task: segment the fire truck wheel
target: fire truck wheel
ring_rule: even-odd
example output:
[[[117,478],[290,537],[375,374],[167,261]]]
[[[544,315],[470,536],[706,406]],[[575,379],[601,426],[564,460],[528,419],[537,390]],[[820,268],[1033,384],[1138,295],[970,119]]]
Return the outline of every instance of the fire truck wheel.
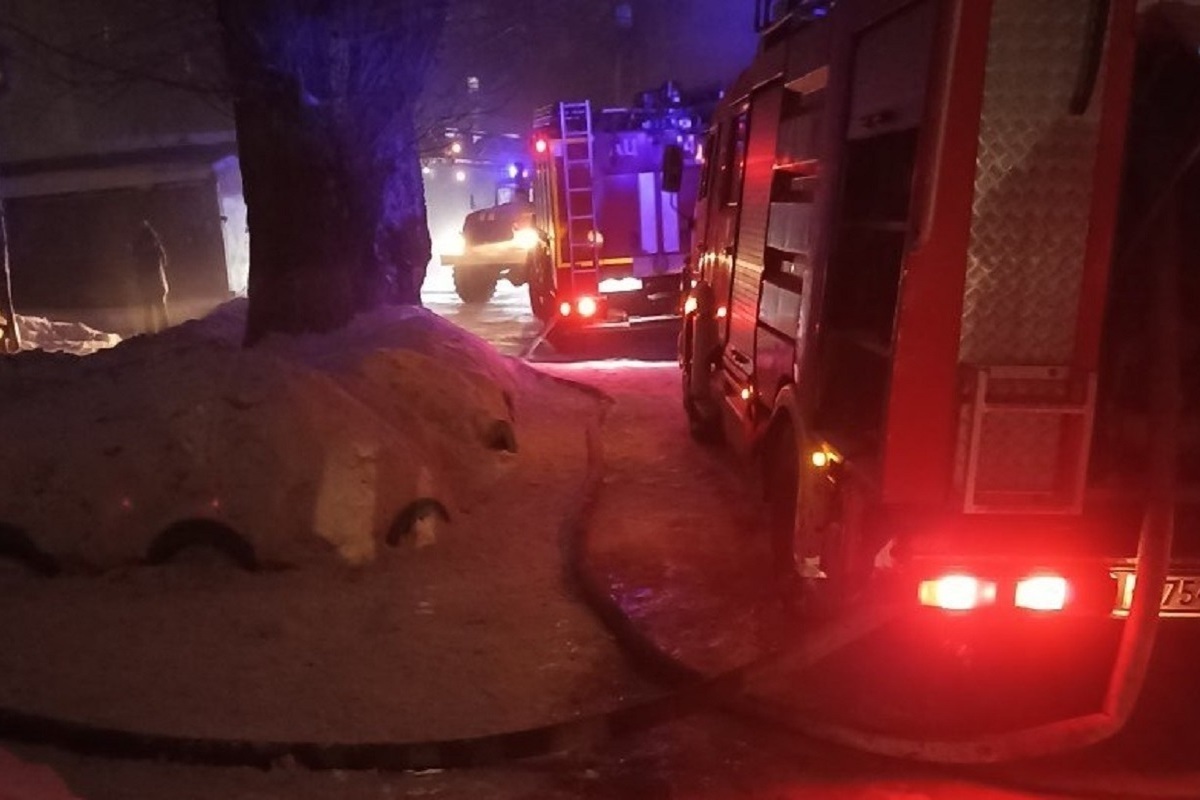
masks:
[[[702,444],[712,444],[719,443],[722,438],[722,432],[719,423],[704,416],[695,403],[687,394],[687,388],[691,378],[685,371],[683,375],[684,395],[684,406],[688,421],[690,433],[694,440]]]
[[[527,264],[528,284],[531,310],[535,317],[546,323],[554,314],[556,310],[556,301],[552,277],[550,273],[552,266],[545,254],[531,255]]]
[[[763,493],[772,557],[772,567],[782,593],[807,614],[821,616],[833,611],[839,602],[841,582],[839,554],[830,549],[838,543],[830,541],[830,534],[836,535],[836,529],[822,530],[819,542],[812,541],[816,498],[804,475],[794,430],[790,421],[776,424],[766,439],[769,444],[761,459]]]
[[[845,478],[841,489],[837,494],[830,512],[832,518],[823,536],[822,559],[822,568],[828,573],[830,594],[837,602],[846,603],[851,602],[863,591],[872,576],[874,555],[884,543],[880,543],[875,549],[871,549],[864,535],[865,498],[861,489]]]
[[[767,439],[770,443],[762,460],[762,485],[767,514],[767,526],[771,539],[772,565],[778,579],[790,581],[797,577],[796,560],[796,531],[797,509],[799,501],[799,459],[794,442],[794,436],[790,426],[785,424],[778,427]]]
[[[689,432],[696,441],[703,444],[712,444],[719,443],[722,438],[722,431],[719,419],[706,414],[696,402],[691,392],[693,362],[691,356],[684,358],[683,367],[681,371],[683,404],[689,425]]]
[[[498,281],[498,275],[495,271],[484,268],[461,269],[454,269],[454,283],[457,295],[465,304],[480,304],[488,302],[494,294]]]
[[[714,321],[708,318],[712,304],[712,293],[701,288],[696,291],[703,308],[686,321],[681,330],[679,347],[682,378],[682,396],[691,434],[700,443],[717,443],[723,438],[720,413],[717,405],[710,396],[709,381],[717,333]],[[699,374],[695,374],[697,369],[705,370]],[[699,327],[707,322],[708,328]]]

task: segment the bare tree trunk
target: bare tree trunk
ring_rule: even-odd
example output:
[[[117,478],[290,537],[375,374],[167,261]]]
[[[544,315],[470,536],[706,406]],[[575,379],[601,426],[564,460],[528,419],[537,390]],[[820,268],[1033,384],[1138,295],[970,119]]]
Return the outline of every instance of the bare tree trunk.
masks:
[[[249,307],[246,340],[250,345],[269,333],[325,332],[345,324],[358,309],[352,286],[354,275],[344,229],[348,220],[346,190],[337,164],[331,158],[329,137],[311,111],[300,108],[293,97],[274,96],[269,102],[239,103],[236,113],[240,158],[250,234]]]
[[[420,164],[420,143],[410,104],[396,122],[401,133],[387,139],[377,153],[373,170],[384,177],[379,188],[380,205],[376,212],[374,239],[374,258],[377,274],[383,276],[384,284],[381,288],[390,302],[420,304],[420,292],[432,250],[425,205],[424,188]]]
[[[248,346],[271,332],[324,332],[345,324],[355,313],[389,302],[416,303],[431,251],[413,120],[413,107],[444,17],[445,0],[220,0],[218,10],[235,90],[235,110],[250,235],[249,315],[246,336]]]
[[[8,354],[20,351],[21,343],[19,327],[14,308],[12,293],[7,221],[4,201],[0,197],[0,257],[3,263],[3,276],[2,295],[0,295],[0,316],[3,316],[5,324],[0,331],[0,352]]]

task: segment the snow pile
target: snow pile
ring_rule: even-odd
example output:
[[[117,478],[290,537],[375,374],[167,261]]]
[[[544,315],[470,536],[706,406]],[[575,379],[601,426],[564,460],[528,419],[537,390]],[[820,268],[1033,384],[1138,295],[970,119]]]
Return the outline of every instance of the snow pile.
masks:
[[[98,351],[114,347],[122,341],[120,336],[94,329],[82,323],[54,321],[45,318],[16,315],[22,340],[22,348],[28,350],[41,350],[49,352],[62,352],[80,356],[90,355]]]
[[[234,300],[203,320],[184,324],[155,337],[137,337],[86,359],[34,352],[0,361],[0,438],[10,456],[0,460],[0,522],[24,530],[40,548],[54,555],[103,568],[143,558],[156,537],[177,522],[214,519],[249,540],[261,560],[297,564],[333,550],[352,565],[371,562],[391,529],[420,498],[432,498],[452,512],[475,505],[513,460],[512,393],[522,371],[469,334],[419,308],[389,308],[362,316],[341,332],[321,337],[273,337],[250,351],[240,347],[246,304]]]

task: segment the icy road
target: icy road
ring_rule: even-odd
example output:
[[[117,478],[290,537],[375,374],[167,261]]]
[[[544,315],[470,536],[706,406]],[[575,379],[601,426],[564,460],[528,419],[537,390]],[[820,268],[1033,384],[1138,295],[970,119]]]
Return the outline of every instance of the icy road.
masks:
[[[497,349],[508,355],[521,355],[541,330],[541,325],[530,310],[527,287],[515,287],[503,279],[499,282],[495,295],[489,303],[481,305],[464,305],[456,295],[451,270],[435,263],[430,267],[422,292],[422,300],[428,308],[492,343]]]

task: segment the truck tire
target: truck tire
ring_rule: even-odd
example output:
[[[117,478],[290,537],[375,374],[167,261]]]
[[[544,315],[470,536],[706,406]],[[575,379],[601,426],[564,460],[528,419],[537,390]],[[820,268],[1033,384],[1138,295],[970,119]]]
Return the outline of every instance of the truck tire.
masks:
[[[530,254],[527,263],[528,286],[531,310],[534,316],[543,322],[548,322],[554,315],[556,311],[556,296],[553,283],[553,277],[550,272],[552,268],[548,255],[543,251]]]
[[[477,267],[466,269],[456,267],[453,276],[456,293],[465,304],[482,304],[488,302],[494,294],[499,278],[498,273],[490,268],[481,268]]]
[[[853,602],[871,579],[872,563],[863,534],[863,496],[846,483],[833,497],[818,497],[819,490],[802,474],[806,463],[796,444],[795,432],[790,422],[781,422],[765,437],[768,444],[762,460],[762,482],[774,569],[776,577],[792,588],[799,587],[809,612],[819,615],[831,613]],[[820,579],[804,574],[804,549],[819,553]]]
[[[769,444],[762,458],[762,476],[763,498],[766,504],[766,518],[771,548],[773,569],[778,578],[789,581],[797,577],[796,560],[796,522],[800,497],[799,455],[794,444],[794,434],[789,424],[774,427],[767,440]]]
[[[711,396],[709,384],[713,358],[719,347],[719,332],[715,320],[715,304],[712,291],[705,283],[696,288],[697,309],[691,317],[685,319],[682,329],[680,345],[683,405],[688,419],[690,433],[696,441],[707,444],[719,442],[722,437],[721,417],[719,408]]]
[[[692,337],[689,331],[691,323],[685,323],[684,336],[688,343],[689,351],[685,352],[681,369],[683,405],[689,426],[689,432],[694,440],[702,444],[717,444],[723,439],[719,414],[701,404],[693,395],[693,372],[696,363]],[[706,369],[707,365],[700,367]]]

